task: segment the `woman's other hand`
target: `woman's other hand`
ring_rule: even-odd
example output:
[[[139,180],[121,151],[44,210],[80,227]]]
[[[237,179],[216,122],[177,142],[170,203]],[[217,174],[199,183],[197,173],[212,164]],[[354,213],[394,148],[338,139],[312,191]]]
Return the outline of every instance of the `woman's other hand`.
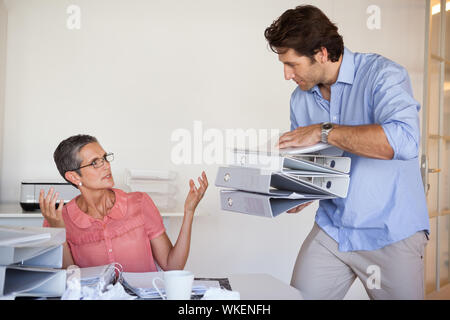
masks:
[[[208,180],[204,171],[202,173],[202,177],[198,177],[198,181],[200,185],[198,189],[193,181],[191,178],[189,182],[190,188],[188,195],[185,202],[184,208],[185,214],[189,214],[193,215],[198,204],[203,197],[205,192],[208,187]]]
[[[54,193],[54,189],[51,187],[46,197],[44,197],[45,193],[41,188],[40,192],[39,201],[40,207],[42,214],[47,221],[51,227],[60,228],[64,228],[65,226],[64,221],[62,215],[62,210],[64,203],[63,199],[60,200],[57,210],[56,207],[56,202],[59,195],[59,192]]]

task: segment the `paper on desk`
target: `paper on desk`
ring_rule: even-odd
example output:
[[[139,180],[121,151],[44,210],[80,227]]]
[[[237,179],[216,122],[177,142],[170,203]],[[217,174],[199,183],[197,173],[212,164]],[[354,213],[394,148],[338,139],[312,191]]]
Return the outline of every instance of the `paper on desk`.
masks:
[[[159,294],[153,286],[153,281],[155,278],[159,278],[163,279],[164,272],[160,271],[161,272],[146,272],[142,273],[128,272],[121,272],[121,279],[124,286],[136,293],[139,297],[144,298],[156,299],[161,298]],[[212,280],[194,280],[192,290],[193,295],[199,295],[204,293],[207,289],[213,287],[220,288],[219,282]],[[157,282],[158,289],[165,295],[165,291],[161,282]]]

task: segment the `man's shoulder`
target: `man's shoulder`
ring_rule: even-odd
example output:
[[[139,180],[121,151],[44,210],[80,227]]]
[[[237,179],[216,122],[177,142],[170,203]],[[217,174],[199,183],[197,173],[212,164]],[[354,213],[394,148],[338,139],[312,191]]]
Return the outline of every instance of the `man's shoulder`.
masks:
[[[307,105],[307,101],[312,98],[313,94],[312,89],[310,90],[301,90],[299,86],[297,86],[292,92],[290,100],[290,104],[292,108],[295,105],[303,105],[305,108]]]
[[[292,91],[291,95],[291,99],[293,99],[300,96],[304,94],[310,94],[310,93],[309,89],[308,91],[304,91],[299,88],[299,86],[295,86],[297,87]]]
[[[364,53],[354,52],[355,73],[355,77],[370,77],[374,78],[380,75],[394,73],[392,74],[402,73],[406,71],[404,67],[392,60],[380,54],[374,53]]]

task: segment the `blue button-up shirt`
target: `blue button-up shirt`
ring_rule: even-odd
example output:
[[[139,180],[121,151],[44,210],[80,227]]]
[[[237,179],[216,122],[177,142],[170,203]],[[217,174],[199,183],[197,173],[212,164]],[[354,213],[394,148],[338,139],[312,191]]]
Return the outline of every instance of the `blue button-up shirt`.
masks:
[[[429,231],[429,221],[418,158],[420,131],[418,112],[421,106],[413,97],[410,80],[407,71],[396,63],[376,54],[354,53],[345,48],[337,81],[331,87],[331,101],[324,100],[317,85],[306,92],[297,87],[291,97],[291,130],[298,127],[324,122],[353,126],[358,125],[377,124],[381,125],[394,152],[393,160],[380,160],[359,156],[346,152],[342,155],[351,158],[350,184],[347,197],[321,201],[315,219],[317,223],[324,231],[338,242],[340,251],[375,250],[408,237],[420,230]]]

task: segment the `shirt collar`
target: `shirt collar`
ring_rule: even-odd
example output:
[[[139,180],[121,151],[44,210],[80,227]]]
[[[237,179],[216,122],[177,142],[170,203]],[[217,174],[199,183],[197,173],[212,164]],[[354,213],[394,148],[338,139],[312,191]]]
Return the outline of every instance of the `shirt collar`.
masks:
[[[341,66],[340,65],[338,77],[336,83],[339,82],[350,84],[353,84],[354,76],[355,72],[354,57],[354,53],[349,50],[345,47],[344,46],[344,51]],[[310,88],[311,92],[315,92],[320,95],[321,95],[318,85],[315,85],[311,90]]]
[[[88,228],[96,221],[101,221],[98,219],[93,218],[81,210],[76,203],[76,197],[68,203],[68,214],[72,222],[78,227],[83,229]],[[115,202],[108,215],[104,217],[103,221],[109,218],[117,220],[123,218],[127,211],[127,200],[126,193],[118,189],[112,189],[115,194]]]
[[[354,76],[355,72],[354,57],[354,53],[349,50],[345,47],[344,48],[344,52],[343,57],[338,76],[337,82],[341,82],[349,84],[353,84]]]

